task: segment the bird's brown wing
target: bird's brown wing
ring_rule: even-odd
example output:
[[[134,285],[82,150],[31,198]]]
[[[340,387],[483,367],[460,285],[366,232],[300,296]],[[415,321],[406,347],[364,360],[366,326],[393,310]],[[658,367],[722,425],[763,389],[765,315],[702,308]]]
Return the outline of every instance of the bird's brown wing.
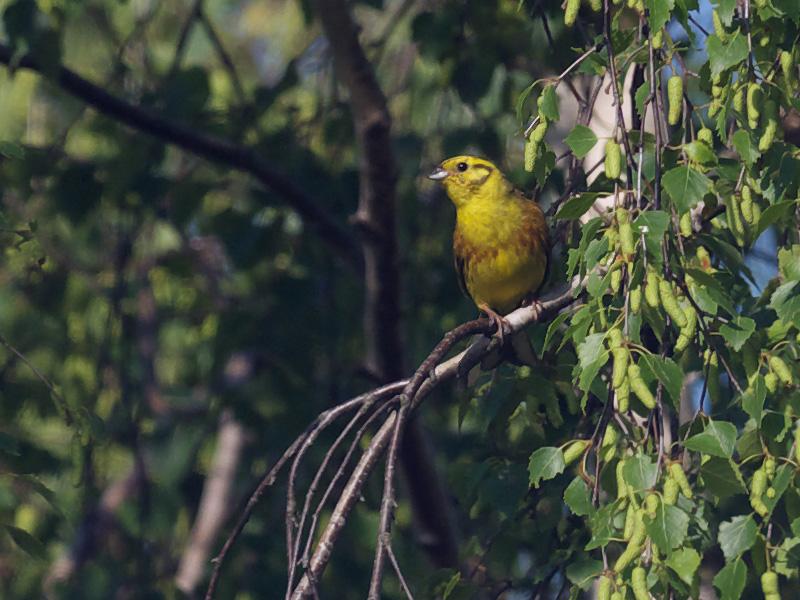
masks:
[[[524,229],[530,233],[527,237],[528,243],[535,247],[535,250],[544,254],[545,265],[544,274],[542,281],[536,290],[531,290],[531,294],[536,295],[547,281],[549,276],[550,264],[550,243],[549,228],[542,210],[536,201],[528,197],[521,191],[517,189],[514,194],[525,203],[527,210],[525,210],[523,219],[528,221]]]
[[[468,255],[467,255],[463,239],[457,229],[454,235],[453,244],[454,264],[460,289],[467,297],[471,297],[467,288],[466,281],[466,276],[465,272],[467,267]]]

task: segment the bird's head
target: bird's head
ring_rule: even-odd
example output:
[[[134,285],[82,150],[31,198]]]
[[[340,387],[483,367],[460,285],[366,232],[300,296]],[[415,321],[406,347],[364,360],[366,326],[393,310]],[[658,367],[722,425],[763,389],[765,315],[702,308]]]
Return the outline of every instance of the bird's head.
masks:
[[[464,206],[472,199],[485,193],[489,193],[503,184],[505,180],[500,170],[491,162],[482,158],[466,155],[461,155],[444,160],[428,177],[433,180],[442,182],[450,198],[457,207]]]

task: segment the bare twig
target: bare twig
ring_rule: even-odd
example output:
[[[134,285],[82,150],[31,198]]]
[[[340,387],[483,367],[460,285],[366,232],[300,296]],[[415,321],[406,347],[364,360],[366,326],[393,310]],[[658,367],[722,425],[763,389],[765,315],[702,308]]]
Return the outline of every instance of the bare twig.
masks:
[[[33,373],[48,389],[55,400],[58,407],[61,411],[68,426],[73,424],[74,417],[66,401],[47,376],[46,376],[18,350],[6,340],[6,338],[0,333],[0,345],[2,345],[26,365]]]
[[[633,173],[636,169],[625,122],[619,90],[619,83],[614,54],[611,39],[611,4],[610,0],[604,0],[604,11],[603,20],[605,45],[607,52],[609,64],[609,70],[617,116],[617,121],[621,131],[621,134],[626,156],[626,169],[627,181],[629,186],[633,184]]]

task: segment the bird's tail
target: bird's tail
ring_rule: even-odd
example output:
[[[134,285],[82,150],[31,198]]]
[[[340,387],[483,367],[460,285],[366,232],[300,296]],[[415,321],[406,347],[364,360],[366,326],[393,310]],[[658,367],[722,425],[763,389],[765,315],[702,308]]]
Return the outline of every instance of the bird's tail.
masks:
[[[527,365],[535,368],[539,362],[526,332],[522,330],[512,334],[503,347],[493,350],[480,359],[480,369],[486,371],[494,369],[504,360],[519,366]],[[469,347],[458,368],[458,378],[472,384],[478,375],[478,358],[485,350],[493,338],[485,335],[475,335]]]

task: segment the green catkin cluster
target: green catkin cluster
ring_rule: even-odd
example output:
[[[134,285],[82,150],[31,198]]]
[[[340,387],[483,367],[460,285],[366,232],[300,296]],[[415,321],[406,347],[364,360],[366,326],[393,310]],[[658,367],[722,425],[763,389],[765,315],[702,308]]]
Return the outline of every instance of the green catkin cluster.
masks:
[[[627,209],[621,207],[616,209],[616,216],[618,227],[618,231],[620,248],[623,258],[629,264],[635,251],[635,244],[632,226],[630,220],[630,216]]]
[[[724,43],[727,39],[727,33],[722,22],[718,12],[716,9],[712,11],[712,19],[714,31],[716,36]]]
[[[758,148],[761,153],[768,151],[774,142],[777,136],[779,125],[778,107],[776,102],[772,100],[768,100],[765,104],[763,114],[764,130],[759,140]]]
[[[639,566],[634,568],[631,575],[631,585],[634,595],[635,600],[650,600],[646,579],[646,572],[644,568]]]
[[[738,82],[736,83],[733,89],[732,104],[735,111],[743,115],[745,108],[745,86]]]
[[[691,213],[692,212],[688,211],[681,215],[679,222],[679,229],[681,234],[685,237],[689,237],[693,234],[693,230]]]
[[[690,303],[683,306],[683,312],[686,318],[686,325],[680,329],[679,335],[675,344],[675,352],[681,352],[686,349],[694,338],[696,332],[697,322],[697,314],[695,309]]]
[[[678,301],[671,284],[664,279],[660,279],[658,284],[659,296],[662,305],[665,311],[670,317],[674,323],[680,330],[687,326],[687,318]]]
[[[630,385],[630,388],[644,406],[651,410],[655,408],[656,404],[656,400],[643,378],[642,378],[640,369],[638,365],[631,362],[628,367],[627,375],[627,379]]]
[[[604,169],[606,177],[610,180],[615,180],[619,178],[621,173],[622,156],[619,144],[614,139],[610,139],[606,142],[605,151]]]
[[[663,29],[654,32],[651,38],[652,47],[657,50],[663,46],[663,34],[664,36]]]
[[[580,5],[580,0],[567,0],[565,11],[564,22],[567,27],[571,27],[575,22],[579,11]]]
[[[564,449],[563,453],[565,466],[568,466],[574,462],[583,455],[585,451],[590,445],[590,440],[576,440]]]
[[[800,463],[800,427],[796,426],[794,433],[794,447],[795,461]]]
[[[727,216],[727,220],[729,228],[740,247],[745,245],[746,232],[743,218],[741,210],[741,199],[739,194],[732,194],[730,197],[730,204]]]
[[[771,355],[768,360],[769,367],[772,373],[774,373],[778,380],[786,386],[791,386],[793,382],[793,376],[791,371],[785,361],[780,357],[776,355]]]
[[[617,442],[618,436],[617,431],[613,425],[609,424],[607,427],[601,444],[601,448],[603,453],[602,457],[604,462],[610,462],[615,457],[617,449]]]
[[[714,145],[714,140],[713,133],[709,128],[703,127],[697,133],[697,137],[698,141],[703,142],[712,149]]]
[[[596,596],[597,600],[610,600],[611,596],[612,583],[612,579],[606,575],[601,575],[598,581]]]
[[[704,364],[708,364],[708,375],[706,381],[707,392],[710,399],[711,399],[712,405],[716,405],[720,401],[721,397],[719,378],[719,363],[717,353],[707,348],[704,352]]]
[[[781,600],[777,573],[770,571],[765,571],[761,577],[761,585],[765,600]]]
[[[748,123],[751,129],[755,129],[758,125],[761,114],[761,110],[763,102],[763,93],[759,84],[754,82],[750,82],[747,87],[747,93],[746,100]]]
[[[669,475],[677,484],[682,494],[688,499],[692,499],[693,496],[693,492],[682,466],[681,462],[672,462],[669,467]]]
[[[524,167],[527,172],[532,172],[534,168],[539,146],[544,138],[548,128],[548,122],[540,113],[540,121],[531,133],[525,145],[524,158]]]
[[[796,79],[796,68],[792,52],[784,50],[780,52],[779,60],[782,74],[787,87],[791,90],[795,87]]]
[[[681,118],[683,106],[683,80],[679,75],[674,75],[669,78],[667,85],[668,107],[668,121],[670,125],[677,125]]]
[[[619,572],[623,570],[641,555],[641,549],[646,539],[646,531],[643,516],[645,511],[640,508],[635,511],[633,529],[629,540],[625,549],[617,559],[614,565],[614,571]]]
[[[768,489],[768,482],[774,475],[775,471],[774,466],[770,469],[767,468],[767,459],[758,470],[755,471],[751,482],[750,497],[750,504],[754,511],[765,519],[769,514],[769,509],[763,501],[763,496],[766,494],[769,498]],[[772,492],[773,497],[775,493],[773,489],[769,488]],[[771,470],[772,476],[770,474]]]
[[[539,116],[539,122],[531,132],[526,142],[524,152],[524,167],[527,172],[532,172],[534,169],[539,147],[543,141],[548,129],[549,124],[547,119],[542,113],[542,106],[545,96],[545,90],[553,85],[551,84],[544,88],[537,101]]]
[[[659,290],[659,283],[660,277],[653,268],[648,266],[646,275],[645,298],[648,305],[652,308],[658,308],[660,305]]]

